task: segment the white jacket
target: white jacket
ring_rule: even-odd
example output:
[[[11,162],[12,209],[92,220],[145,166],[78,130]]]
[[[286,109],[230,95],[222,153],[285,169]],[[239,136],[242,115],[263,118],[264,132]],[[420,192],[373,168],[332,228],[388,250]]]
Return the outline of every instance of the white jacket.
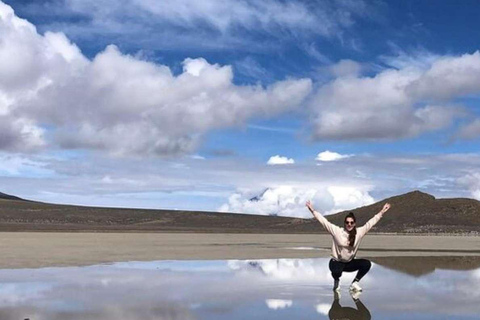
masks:
[[[332,258],[338,261],[344,262],[348,262],[352,260],[355,256],[357,252],[362,239],[365,235],[383,216],[383,212],[379,212],[364,225],[362,227],[358,227],[356,236],[354,246],[352,247],[348,245],[348,239],[349,235],[347,231],[342,227],[337,226],[329,222],[326,218],[316,211],[314,211],[314,215],[320,223],[332,236],[333,241],[332,246]]]

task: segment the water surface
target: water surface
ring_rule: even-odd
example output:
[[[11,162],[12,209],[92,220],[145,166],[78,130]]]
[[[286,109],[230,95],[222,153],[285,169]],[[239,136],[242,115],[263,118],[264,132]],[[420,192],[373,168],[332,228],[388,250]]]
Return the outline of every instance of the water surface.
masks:
[[[328,259],[225,260],[209,261],[174,261],[132,262],[84,267],[0,270],[0,319],[29,319],[33,320],[80,319],[110,320],[119,319],[283,319],[477,319],[480,312],[480,259],[476,257],[445,258],[441,257],[405,258],[378,258],[370,273],[362,280],[364,291],[355,301],[347,291],[354,274],[343,274],[341,296],[336,298],[331,290],[332,282],[328,269]]]

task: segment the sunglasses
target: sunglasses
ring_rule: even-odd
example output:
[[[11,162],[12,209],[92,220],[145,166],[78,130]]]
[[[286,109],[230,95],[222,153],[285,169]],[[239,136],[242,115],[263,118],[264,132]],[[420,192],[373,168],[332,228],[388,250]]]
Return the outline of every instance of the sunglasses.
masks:
[[[346,221],[345,224],[348,225],[353,225],[356,223],[353,221]]]

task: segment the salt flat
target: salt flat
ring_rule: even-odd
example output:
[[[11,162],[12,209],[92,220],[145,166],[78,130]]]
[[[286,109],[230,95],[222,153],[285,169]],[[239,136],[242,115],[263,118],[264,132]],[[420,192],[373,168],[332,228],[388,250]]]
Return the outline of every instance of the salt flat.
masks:
[[[309,258],[326,257],[330,255],[331,237],[325,234],[243,234],[173,233],[91,233],[5,232],[0,234],[0,268],[34,268],[58,266],[79,266],[126,261],[183,260],[255,259],[298,258]],[[360,246],[359,257],[412,256],[447,256],[480,255],[480,237],[444,236],[409,236],[368,234]]]

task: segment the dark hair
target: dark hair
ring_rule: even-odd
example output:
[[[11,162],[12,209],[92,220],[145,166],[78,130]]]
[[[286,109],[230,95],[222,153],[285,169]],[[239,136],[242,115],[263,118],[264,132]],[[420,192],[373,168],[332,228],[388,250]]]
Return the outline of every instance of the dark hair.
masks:
[[[357,232],[356,225],[352,230],[347,233],[349,233],[348,244],[349,246],[353,247],[355,243],[355,240]],[[344,220],[344,224],[346,222],[347,218],[352,218],[355,223],[357,221],[353,212],[349,212],[345,218]]]

